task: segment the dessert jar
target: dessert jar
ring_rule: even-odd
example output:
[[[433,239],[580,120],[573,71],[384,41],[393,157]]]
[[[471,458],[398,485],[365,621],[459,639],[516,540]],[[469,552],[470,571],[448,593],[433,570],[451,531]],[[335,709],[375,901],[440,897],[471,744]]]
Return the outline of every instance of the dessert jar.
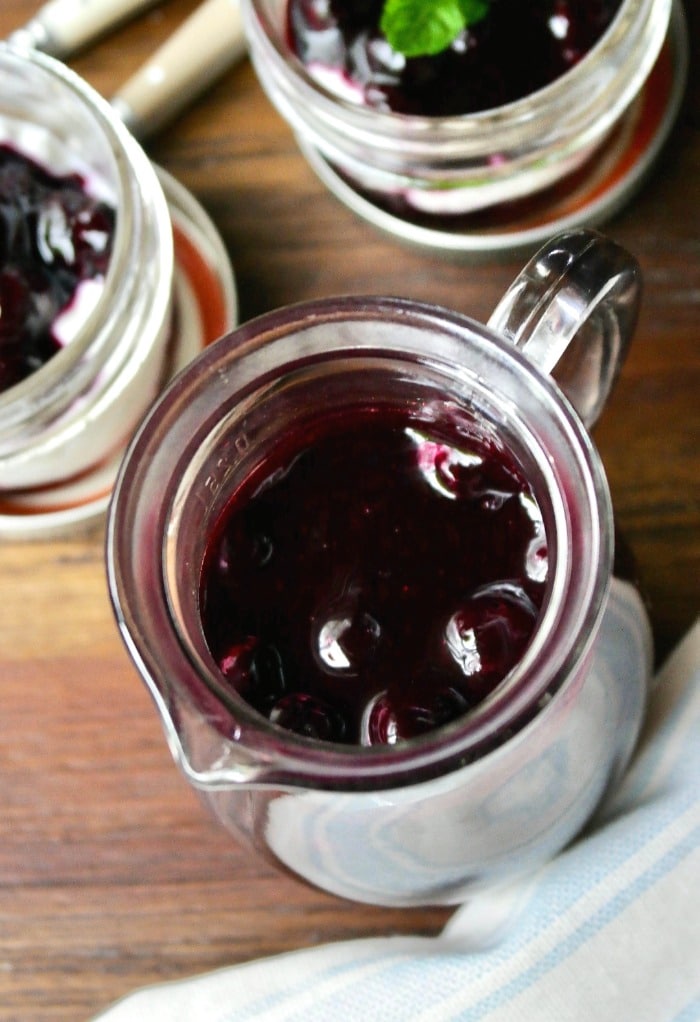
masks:
[[[356,191],[403,210],[406,215],[421,214],[449,218],[513,202],[539,192],[571,174],[600,147],[634,102],[653,68],[667,34],[672,0],[623,0],[612,23],[594,47],[572,68],[548,85],[519,100],[476,113],[457,116],[425,117],[379,111],[334,92],[312,75],[290,48],[286,25],[286,0],[242,0],[244,25],[255,70],[270,99],[290,125],[315,168],[326,164]]]
[[[387,906],[451,903],[535,869],[573,837],[619,777],[632,752],[643,717],[651,668],[650,626],[637,588],[613,573],[614,525],[605,473],[587,430],[603,407],[634,325],[639,284],[637,265],[615,245],[592,232],[577,232],[555,239],[531,261],[500,302],[487,326],[441,308],[396,298],[336,298],[289,307],[247,323],[196,358],[155,403],[128,449],[112,498],[108,520],[106,556],[110,592],[121,635],[158,708],[170,750],[187,778],[222,823],[285,869],[333,894]],[[313,408],[327,412],[359,402],[398,402],[437,421],[463,410],[495,432],[517,456],[541,510],[549,551],[547,587],[536,630],[522,658],[492,693],[463,717],[415,738],[385,746],[340,745],[299,736],[268,721],[226,684],[205,641],[200,610],[200,579],[209,538],[233,491],[263,456]]]
[[[111,253],[99,295],[59,351],[28,377],[0,392],[0,495],[49,486],[77,476],[100,464],[123,444],[157,391],[171,327],[171,297],[174,268],[172,225],[167,203],[154,167],[107,103],[91,87],[56,59],[3,44],[0,48],[0,141],[56,176],[77,174],[90,190],[116,209]]]

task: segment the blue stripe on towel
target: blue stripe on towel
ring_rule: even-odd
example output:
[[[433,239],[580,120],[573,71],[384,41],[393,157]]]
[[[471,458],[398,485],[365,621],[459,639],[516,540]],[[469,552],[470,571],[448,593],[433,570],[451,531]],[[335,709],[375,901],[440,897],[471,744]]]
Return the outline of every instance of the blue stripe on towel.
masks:
[[[700,995],[698,995],[673,1018],[670,1022],[698,1022],[700,1019]]]

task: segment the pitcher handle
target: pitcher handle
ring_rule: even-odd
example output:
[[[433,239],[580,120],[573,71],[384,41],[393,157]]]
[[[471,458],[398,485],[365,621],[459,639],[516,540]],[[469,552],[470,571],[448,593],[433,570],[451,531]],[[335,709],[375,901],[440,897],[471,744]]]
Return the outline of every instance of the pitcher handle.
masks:
[[[589,428],[594,424],[602,411],[622,364],[637,320],[641,296],[641,271],[635,258],[613,241],[592,230],[574,230],[557,235],[542,247],[527,264],[501,299],[487,323],[492,329],[508,339],[546,374],[551,374]]]

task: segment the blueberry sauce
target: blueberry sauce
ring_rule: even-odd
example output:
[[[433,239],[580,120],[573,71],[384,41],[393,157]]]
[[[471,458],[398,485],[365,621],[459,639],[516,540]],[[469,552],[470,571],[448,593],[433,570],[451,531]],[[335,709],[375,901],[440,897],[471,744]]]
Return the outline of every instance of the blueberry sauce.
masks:
[[[110,258],[115,222],[115,210],[104,202],[90,196],[81,175],[54,176],[30,158],[5,145],[0,145],[0,391],[6,390],[35,372],[59,351],[63,343],[55,328],[59,316],[72,305],[82,282],[103,279]]]
[[[472,113],[498,107],[533,93],[567,72],[592,48],[609,27],[622,0],[491,0],[488,16],[460,34],[451,46],[435,56],[404,58],[391,48],[378,27],[384,0],[289,0],[287,11],[289,45],[303,63],[311,68],[336,74],[340,88],[343,82],[357,93],[357,101],[381,110],[423,116],[448,116]]]
[[[354,744],[391,744],[428,732],[463,715],[492,691],[523,655],[536,625],[547,579],[547,547],[540,510],[513,454],[471,420],[456,427],[424,423],[395,408],[361,406],[311,420],[283,439],[234,493],[209,542],[201,575],[201,613],[205,637],[225,682],[271,722],[313,739]]]

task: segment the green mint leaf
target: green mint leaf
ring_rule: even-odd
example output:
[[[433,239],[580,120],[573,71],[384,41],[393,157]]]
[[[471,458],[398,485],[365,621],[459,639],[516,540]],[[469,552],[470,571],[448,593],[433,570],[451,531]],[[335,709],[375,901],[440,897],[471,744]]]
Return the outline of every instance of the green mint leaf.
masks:
[[[385,0],[380,25],[381,30],[394,50],[408,57],[435,55],[448,47],[464,28],[481,20],[488,12],[489,0]]]
[[[458,0],[386,0],[383,10],[380,27],[393,49],[407,57],[437,54],[448,46],[462,30],[465,24]]]

